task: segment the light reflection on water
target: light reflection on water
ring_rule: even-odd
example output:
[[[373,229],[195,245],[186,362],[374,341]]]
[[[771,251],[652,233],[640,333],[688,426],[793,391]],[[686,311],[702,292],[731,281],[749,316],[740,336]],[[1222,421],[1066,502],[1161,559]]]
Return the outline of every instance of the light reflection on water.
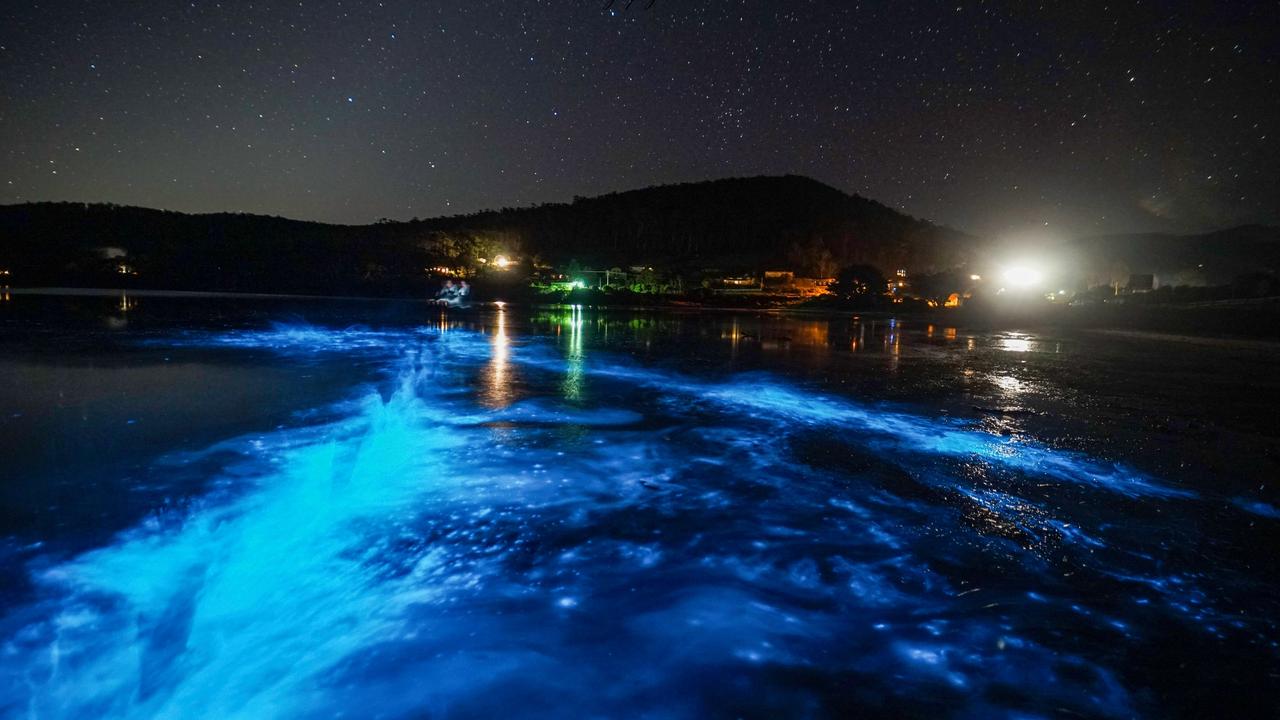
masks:
[[[1011,352],[1023,353],[1031,351],[1033,348],[1032,342],[1025,337],[1013,336],[1002,338],[1001,343],[1002,349]]]
[[[561,391],[566,400],[577,402],[583,399],[585,353],[584,348],[585,324],[583,308],[579,304],[571,307],[571,313],[567,324],[568,340],[565,356],[565,365],[564,378],[561,384]]]
[[[1148,694],[1126,682],[1116,652],[1167,622],[1210,637],[1267,637],[1266,622],[1231,612],[1203,572],[1169,570],[1167,533],[1133,534],[1124,519],[1182,512],[1199,494],[1117,463],[940,418],[813,391],[765,372],[704,379],[585,349],[592,325],[581,308],[569,308],[547,339],[508,337],[508,315],[501,310],[476,331],[448,324],[409,330],[301,327],[177,336],[151,342],[274,352],[284,362],[361,353],[386,364],[389,390],[364,389],[336,408],[333,422],[228,440],[182,461],[221,460],[224,489],[189,508],[153,517],[106,546],[37,571],[40,599],[10,616],[0,679],[3,713],[44,717],[155,717],[199,713],[212,717],[413,714],[567,716],[846,715],[857,710],[984,716],[1077,714],[1123,717],[1151,710]],[[752,338],[766,351],[837,342],[824,323],[781,339],[761,329]],[[879,327],[886,354],[899,357],[898,326]],[[735,322],[726,343],[750,342]],[[642,348],[650,326],[632,327]]]
[[[506,312],[500,308],[495,316],[492,332],[490,359],[486,367],[482,396],[483,404],[493,408],[501,408],[511,403],[512,397],[509,361],[510,341],[506,333]]]

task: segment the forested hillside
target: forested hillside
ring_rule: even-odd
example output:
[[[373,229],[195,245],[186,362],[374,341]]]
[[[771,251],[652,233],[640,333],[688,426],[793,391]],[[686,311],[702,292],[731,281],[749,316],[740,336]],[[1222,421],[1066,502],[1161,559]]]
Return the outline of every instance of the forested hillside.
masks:
[[[672,273],[695,272],[711,267],[735,272],[782,266],[809,275],[832,275],[839,266],[857,263],[931,271],[960,265],[974,252],[976,240],[961,233],[908,217],[880,204],[799,176],[732,179],[655,187],[554,204],[433,219],[341,226],[241,214],[198,215],[104,204],[40,203],[0,207],[0,266],[10,270],[13,285],[103,285],[126,279],[135,286],[174,289],[385,294],[418,291],[425,282],[424,268],[434,266],[467,267],[500,252],[537,263],[604,267],[637,264],[659,266]]]

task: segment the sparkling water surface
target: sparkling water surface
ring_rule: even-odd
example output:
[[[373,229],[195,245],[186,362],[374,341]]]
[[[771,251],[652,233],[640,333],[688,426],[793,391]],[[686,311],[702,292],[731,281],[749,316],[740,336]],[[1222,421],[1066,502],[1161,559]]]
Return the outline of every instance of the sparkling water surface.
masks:
[[[1276,399],[1276,350],[1270,346],[1047,330],[981,331],[924,321],[493,307],[446,314],[415,303],[16,296],[2,307],[0,522],[0,716],[41,718],[262,717],[1065,717],[1270,716],[1280,695]]]

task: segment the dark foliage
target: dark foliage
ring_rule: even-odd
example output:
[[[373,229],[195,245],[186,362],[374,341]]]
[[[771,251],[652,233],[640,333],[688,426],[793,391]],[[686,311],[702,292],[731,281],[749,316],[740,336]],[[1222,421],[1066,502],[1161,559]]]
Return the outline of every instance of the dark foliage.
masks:
[[[657,187],[520,209],[506,209],[438,219],[342,226],[239,214],[197,215],[103,204],[41,203],[0,207],[0,267],[11,269],[13,285],[131,285],[177,289],[368,294],[420,293],[430,283],[424,268],[436,265],[476,268],[480,259],[501,252],[562,266],[574,258],[584,266],[603,267],[645,264],[684,274],[712,268],[728,271],[783,267],[816,274],[851,263],[944,269],[962,263],[973,249],[972,237],[900,214],[873,201],[846,194],[805,177],[788,176],[733,179]]]
[[[862,264],[845,267],[841,269],[836,276],[836,281],[832,287],[832,291],[838,298],[847,300],[865,296],[879,296],[885,293],[887,281],[883,274],[876,268],[869,265]]]
[[[381,226],[348,227],[239,214],[194,215],[109,204],[39,203],[0,207],[0,264],[11,271],[14,285],[129,286],[192,290],[361,293],[398,291],[406,282],[408,265],[421,269],[424,252],[381,231]]]
[[[660,264],[672,267],[711,265],[734,269],[753,269],[762,264],[795,265],[796,247],[817,255],[826,250],[840,264],[863,262],[884,266],[903,264],[949,267],[964,259],[968,236],[902,215],[876,202],[853,196],[801,176],[732,179],[656,187],[589,198],[576,198],[572,204],[550,204],[532,208],[488,212],[416,223],[424,229],[448,232],[509,232],[519,234],[528,248],[534,248],[549,259],[562,262],[574,257],[591,266],[637,263]]]

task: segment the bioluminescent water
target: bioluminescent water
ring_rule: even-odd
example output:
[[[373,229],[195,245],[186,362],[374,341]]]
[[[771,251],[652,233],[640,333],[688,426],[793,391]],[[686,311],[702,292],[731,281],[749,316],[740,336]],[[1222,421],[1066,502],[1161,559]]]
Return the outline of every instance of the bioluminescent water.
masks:
[[[1060,339],[871,321],[610,314],[574,308],[342,322],[246,316],[233,323],[113,325],[64,340],[56,325],[29,328],[3,365],[6,455],[0,681],[0,716],[40,718],[271,717],[1090,717],[1267,715],[1280,687],[1276,542],[1280,525],[1266,448],[1275,435],[1244,406],[1235,425],[1174,401],[1131,416],[1115,409],[1141,403],[1152,371],[1140,349],[1109,380],[1088,338]],[[1168,373],[1206,360],[1161,359]]]

